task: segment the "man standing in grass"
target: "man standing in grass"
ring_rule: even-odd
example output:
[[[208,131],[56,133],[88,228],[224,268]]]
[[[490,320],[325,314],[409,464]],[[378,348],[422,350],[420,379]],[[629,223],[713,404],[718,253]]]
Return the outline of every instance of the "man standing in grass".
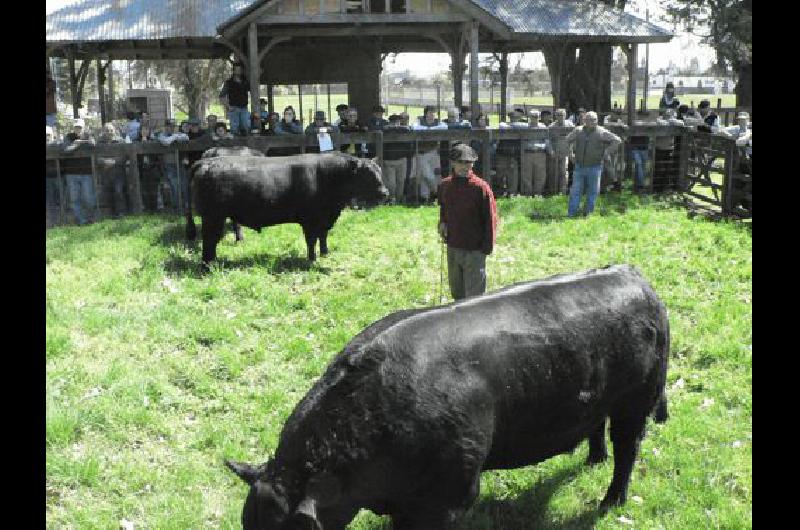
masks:
[[[486,272],[485,268],[486,256],[491,254],[495,242],[497,222],[496,203],[490,186],[482,179],[476,176],[471,169],[478,158],[474,150],[468,144],[458,143],[451,148],[449,155],[452,166],[452,173],[439,184],[438,195],[440,205],[439,234],[447,244],[448,278],[451,294],[455,301],[470,296],[484,294],[486,287]]]
[[[621,138],[598,124],[597,112],[591,111],[584,115],[583,126],[577,127],[565,137],[565,141],[569,144],[575,144],[574,150],[575,156],[575,167],[568,205],[568,217],[574,217],[577,213],[583,191],[585,188],[587,197],[585,211],[586,215],[593,212],[595,202],[599,191],[603,162],[609,163],[611,155],[621,143]]]

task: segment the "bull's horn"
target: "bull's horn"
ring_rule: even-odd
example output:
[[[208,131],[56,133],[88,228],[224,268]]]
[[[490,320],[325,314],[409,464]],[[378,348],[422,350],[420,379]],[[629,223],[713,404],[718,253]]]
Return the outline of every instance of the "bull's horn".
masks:
[[[225,460],[225,465],[245,482],[252,486],[256,481],[262,470],[260,467],[255,467],[249,464],[242,462],[238,462],[230,460]]]

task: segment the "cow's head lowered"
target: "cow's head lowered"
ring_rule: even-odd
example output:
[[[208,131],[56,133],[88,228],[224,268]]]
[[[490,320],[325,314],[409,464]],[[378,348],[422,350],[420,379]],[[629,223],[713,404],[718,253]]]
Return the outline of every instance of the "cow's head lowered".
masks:
[[[379,204],[387,201],[389,197],[389,193],[382,180],[382,171],[380,166],[375,159],[368,159],[352,157],[348,157],[348,164],[354,175],[353,186],[352,190],[354,198],[365,201],[369,205]]]
[[[337,479],[329,474],[323,473],[313,477],[304,484],[286,485],[275,479],[270,471],[270,462],[258,466],[227,460],[225,465],[250,486],[249,492],[242,513],[243,530],[325,530],[327,517],[338,519],[335,508],[340,496],[340,487]]]

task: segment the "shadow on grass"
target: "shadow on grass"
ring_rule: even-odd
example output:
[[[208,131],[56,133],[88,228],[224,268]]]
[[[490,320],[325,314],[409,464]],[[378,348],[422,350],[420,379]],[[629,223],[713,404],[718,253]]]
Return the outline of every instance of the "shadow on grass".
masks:
[[[218,256],[217,260],[211,264],[211,271],[205,270],[199,261],[199,254],[197,259],[192,259],[179,255],[172,256],[164,262],[164,270],[170,273],[193,278],[200,278],[215,270],[239,270],[257,268],[265,269],[267,273],[276,275],[289,272],[314,270],[326,275],[330,274],[330,269],[320,265],[318,261],[313,263],[308,261],[305,257],[293,256],[276,256],[268,254],[258,254],[249,256],[233,259]]]
[[[491,521],[491,528],[505,529],[518,528],[533,528],[545,530],[592,529],[597,519],[603,516],[603,512],[598,510],[599,500],[592,499],[586,506],[584,511],[565,521],[553,521],[548,518],[548,506],[551,499],[558,489],[585,470],[585,465],[581,462],[577,462],[571,466],[556,473],[540,481],[513,500],[484,499],[475,505],[454,527],[459,530],[476,530],[486,528],[486,520]]]

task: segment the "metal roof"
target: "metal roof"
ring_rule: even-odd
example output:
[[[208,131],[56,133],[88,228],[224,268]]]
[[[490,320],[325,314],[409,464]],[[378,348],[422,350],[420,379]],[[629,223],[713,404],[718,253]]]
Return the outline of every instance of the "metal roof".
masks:
[[[499,20],[511,29],[513,33],[531,34],[547,36],[642,37],[658,37],[669,39],[673,33],[630,14],[598,2],[587,1],[549,0],[471,0],[471,2]]]
[[[214,37],[219,26],[228,25],[250,12],[266,0],[76,0],[46,16],[46,42],[91,42],[127,40],[154,40],[175,38]],[[527,36],[622,37],[669,39],[672,35],[669,31],[605,4],[587,1],[551,0],[468,0],[509,27],[513,35]]]
[[[175,38],[214,37],[217,33],[216,27],[235,16],[259,0],[76,0],[46,16],[46,42],[138,40],[154,40]]]

